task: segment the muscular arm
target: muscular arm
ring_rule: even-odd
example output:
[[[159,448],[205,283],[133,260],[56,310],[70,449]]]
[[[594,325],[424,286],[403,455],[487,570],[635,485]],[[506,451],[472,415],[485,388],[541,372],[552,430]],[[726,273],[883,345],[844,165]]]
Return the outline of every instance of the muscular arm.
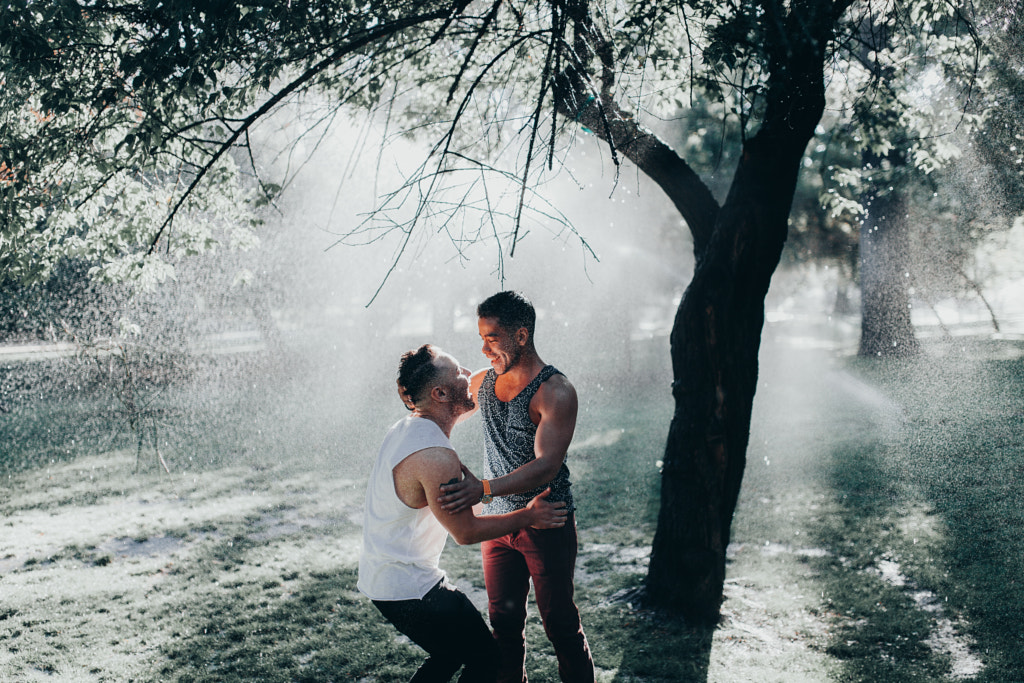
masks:
[[[506,514],[476,517],[470,508],[453,514],[442,509],[436,494],[441,485],[459,477],[461,464],[455,452],[444,448],[428,448],[409,456],[394,469],[395,485],[399,496],[409,507],[423,507],[420,501],[428,505],[435,516],[460,545],[472,544],[498,537],[529,526],[541,528],[555,528],[564,525],[567,514],[564,503],[550,503],[543,499],[546,494],[536,497],[527,508]]]
[[[530,413],[537,426],[534,449],[535,459],[523,465],[504,476],[491,480],[492,495],[506,495],[530,491],[553,480],[563,463],[574,433],[578,409],[578,399],[573,385],[563,375],[555,375],[542,384],[530,405]]]
[[[555,375],[542,384],[530,405],[531,418],[537,425],[534,450],[535,458],[506,475],[490,480],[492,495],[499,496],[530,491],[553,480],[563,463],[574,433],[578,409],[578,399],[573,385],[562,375]],[[457,513],[469,508],[480,499],[483,493],[482,484],[467,471],[466,479],[458,484],[442,486],[442,495],[438,499],[443,509],[451,513]]]

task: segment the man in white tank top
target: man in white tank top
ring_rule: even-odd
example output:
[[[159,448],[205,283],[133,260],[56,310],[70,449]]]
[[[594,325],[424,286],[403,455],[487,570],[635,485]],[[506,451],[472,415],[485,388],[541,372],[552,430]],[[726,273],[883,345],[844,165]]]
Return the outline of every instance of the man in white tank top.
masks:
[[[363,546],[359,564],[358,590],[370,598],[383,615],[429,655],[411,681],[447,681],[464,665],[460,683],[495,680],[499,655],[497,645],[481,615],[464,594],[449,583],[438,562],[449,533],[461,545],[477,543],[529,527],[549,529],[564,526],[568,514],[564,504],[545,501],[550,489],[537,496],[525,508],[506,514],[477,517],[470,508],[454,515],[442,511],[437,495],[441,485],[462,478],[462,465],[448,438],[459,417],[475,408],[469,381],[470,372],[437,347],[426,345],[402,355],[398,380],[399,393],[411,414],[394,425],[386,435],[369,479],[364,512]]]

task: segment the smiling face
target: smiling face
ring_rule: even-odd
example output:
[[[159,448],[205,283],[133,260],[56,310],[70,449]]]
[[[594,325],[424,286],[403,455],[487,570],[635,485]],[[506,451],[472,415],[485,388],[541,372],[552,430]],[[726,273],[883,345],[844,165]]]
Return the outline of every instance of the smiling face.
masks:
[[[476,405],[470,389],[470,378],[471,372],[466,368],[461,366],[456,359],[447,353],[440,352],[434,362],[439,371],[442,378],[441,384],[450,392],[451,400],[464,412],[474,409]]]
[[[505,374],[515,367],[521,359],[528,334],[524,328],[514,331],[510,331],[502,327],[496,317],[480,317],[478,321],[479,334],[483,342],[482,352],[489,361],[492,367],[498,375]]]

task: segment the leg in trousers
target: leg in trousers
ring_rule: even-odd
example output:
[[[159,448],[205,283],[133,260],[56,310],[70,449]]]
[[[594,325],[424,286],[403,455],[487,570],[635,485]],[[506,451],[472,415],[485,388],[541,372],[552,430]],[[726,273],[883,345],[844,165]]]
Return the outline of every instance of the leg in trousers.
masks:
[[[574,572],[578,545],[574,520],[571,514],[565,526],[559,529],[539,530],[530,528],[523,531],[524,540],[519,546],[532,576],[536,600],[546,633],[555,650],[561,680],[567,683],[593,683],[595,676],[593,660],[574,600]]]
[[[447,683],[458,669],[465,665],[459,683],[492,683],[495,679],[496,663],[498,659],[498,647],[484,620],[467,596],[444,579],[420,600],[388,601],[374,601],[374,604],[395,627],[428,653],[428,657],[413,677],[410,683]]]
[[[522,556],[513,546],[514,540],[522,532],[515,532],[503,537],[482,543],[483,570],[488,597],[490,622],[500,650],[501,661],[497,679],[499,683],[526,683],[525,660],[525,640],[526,604],[530,586],[528,569]]]

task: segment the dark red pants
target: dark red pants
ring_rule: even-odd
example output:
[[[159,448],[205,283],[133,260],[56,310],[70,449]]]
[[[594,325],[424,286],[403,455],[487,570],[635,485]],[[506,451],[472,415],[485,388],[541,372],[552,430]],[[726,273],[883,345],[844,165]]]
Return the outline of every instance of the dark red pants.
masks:
[[[483,568],[489,603],[490,623],[501,650],[501,662],[497,680],[501,683],[525,683],[525,629],[527,610],[527,599],[532,578],[537,604],[547,636],[555,649],[561,681],[576,683],[590,683],[594,681],[594,667],[590,651],[573,598],[574,569],[577,552],[577,538],[574,519],[571,514],[566,525],[559,529],[538,530],[527,528],[482,544]]]

